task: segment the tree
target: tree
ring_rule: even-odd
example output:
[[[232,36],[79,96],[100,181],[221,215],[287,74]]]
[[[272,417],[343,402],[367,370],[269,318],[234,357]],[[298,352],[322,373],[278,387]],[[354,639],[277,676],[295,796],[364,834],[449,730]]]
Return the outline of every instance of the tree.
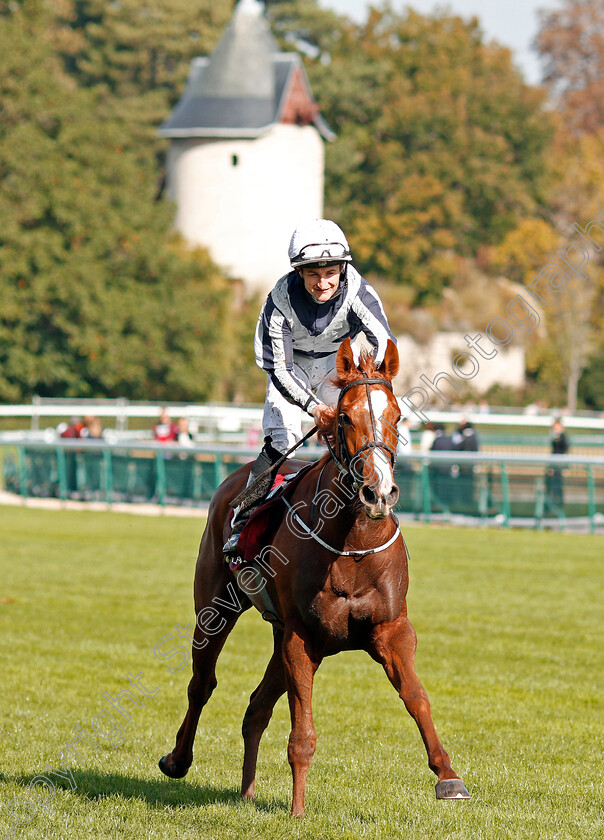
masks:
[[[572,223],[583,225],[598,216],[604,203],[604,130],[595,135],[572,136],[561,129],[548,157],[548,165],[552,173],[552,186],[547,198],[548,219],[524,220],[494,252],[493,265],[523,284],[528,284],[547,263],[562,265],[559,254],[569,241],[578,239]],[[552,388],[564,383],[568,408],[572,411],[577,407],[579,382],[591,356],[596,355],[601,342],[603,320],[604,274],[601,258],[591,245],[588,249],[589,262],[581,274],[568,268],[569,280],[562,290],[545,294],[543,311],[547,333],[546,339],[537,342],[529,356],[529,364],[533,364],[538,378],[550,381]],[[603,238],[595,232],[596,241]]]
[[[250,347],[258,302],[239,301],[236,314],[226,302],[228,285],[202,252],[192,255],[181,245],[167,241],[173,207],[152,202],[164,164],[156,129],[182,91],[192,56],[211,52],[232,14],[234,0],[124,0],[118,4],[94,0],[23,1],[0,5],[11,25],[4,32],[11,62],[18,60],[9,45],[19,22],[38,17],[38,26],[21,35],[23,66],[5,79],[8,107],[20,108],[21,130],[7,130],[1,156],[16,192],[6,192],[0,211],[15,223],[4,241],[7,266],[13,259],[15,275],[5,274],[16,304],[0,325],[4,329],[5,375],[0,394],[28,394],[34,386],[40,393],[138,393],[142,396],[243,396],[256,385],[253,374],[242,383],[233,360]],[[325,39],[319,19],[336,19],[318,8],[315,0],[272,4],[279,38],[290,44],[299,5],[305,21],[302,35],[308,45]],[[12,216],[15,206],[29,194],[37,202],[43,189],[49,216],[43,220]],[[33,84],[33,63],[40,69],[38,106],[28,110],[27,84]],[[20,257],[32,253],[33,241],[27,231],[36,227],[40,262],[16,268]],[[54,313],[49,324],[37,321],[41,306]],[[45,135],[41,122],[56,119],[53,137]],[[21,153],[24,148],[33,151],[35,165],[27,167]],[[21,378],[25,365],[32,369],[26,382]],[[70,229],[72,218],[79,219],[77,233]],[[47,344],[42,354],[37,332]],[[214,340],[221,352],[208,352]],[[99,217],[113,230],[99,228]],[[11,333],[20,339],[9,347]],[[69,225],[60,215],[69,212]]]
[[[563,0],[562,8],[539,11],[540,28],[534,44],[544,63],[544,80],[571,130],[579,133],[595,131],[604,126],[604,2],[600,0]]]
[[[172,105],[176,91],[182,89],[192,57],[210,53],[232,15],[233,0],[154,0],[122,0],[118,3],[108,3],[103,0],[52,0],[56,15],[55,42],[68,70],[82,86],[91,87],[100,86],[118,98],[128,98],[146,93],[163,94],[163,99]]]
[[[506,49],[484,44],[476,19],[468,23],[444,13],[426,18],[411,11],[398,15],[388,7],[372,12],[366,25],[359,27],[344,17],[320,8],[316,0],[275,0],[266,6],[275,33],[283,47],[300,46],[308,53],[306,63],[322,112],[339,136],[327,149],[326,212],[346,226],[362,269],[413,287],[419,300],[437,296],[457,272],[457,257],[475,256],[483,246],[497,242],[541,202],[543,174],[542,153],[551,133],[549,118],[541,110],[542,94],[524,85]],[[68,71],[83,85],[100,91],[112,119],[122,120],[132,138],[132,147],[151,144],[159,155],[156,127],[181,92],[191,56],[211,51],[233,11],[234,0],[155,0],[126,0],[114,5],[95,0],[53,0],[60,26],[54,30]]]
[[[580,381],[579,389],[579,393],[584,405],[589,409],[600,411],[604,411],[604,349],[601,349],[589,359],[583,375]]]
[[[0,315],[0,400],[26,399],[34,393],[57,396],[128,396],[132,398],[199,399],[223,395],[222,382],[229,373],[231,346],[228,315],[229,285],[203,251],[191,254],[169,235],[171,207],[153,201],[152,156],[143,167],[144,150],[131,151],[122,123],[100,118],[103,106],[95,92],[77,89],[63,73],[47,41],[48,22],[44,11],[34,16],[17,10],[2,21],[0,44],[5,70],[0,79],[0,180],[0,293],[3,303]]]
[[[120,4],[93,0],[18,0],[0,4],[3,25],[0,40],[6,67],[0,86],[4,109],[0,117],[0,203],[3,310],[0,320],[0,395],[27,395],[35,388],[51,393],[200,395],[234,394],[238,389],[229,355],[238,346],[225,313],[230,287],[204,253],[191,254],[169,235],[172,207],[152,201],[160,170],[157,127],[181,93],[191,57],[211,51],[232,13],[234,0],[121,0]],[[484,44],[478,24],[447,15],[396,14],[389,6],[373,11],[363,27],[319,7],[317,0],[275,0],[266,7],[281,46],[301,45],[315,94],[338,139],[327,148],[327,212],[345,226],[361,269],[398,283],[404,302],[436,301],[447,285],[461,290],[474,262],[527,218],[543,215],[546,174],[543,154],[552,132],[550,117],[542,109],[542,93],[525,85],[504,48]],[[243,310],[236,315],[249,333],[252,318]],[[221,337],[221,353],[210,352]]]
[[[604,287],[604,274],[601,258],[590,248],[590,262],[583,276],[573,273],[570,281],[561,293],[553,296],[548,311],[550,331],[560,362],[567,388],[567,405],[571,411],[577,407],[579,381],[591,355],[595,353],[602,335],[602,291]],[[548,197],[550,217],[560,234],[561,245],[576,237],[573,233],[573,223],[577,222],[582,225],[597,217],[604,205],[604,129],[595,134],[576,137],[561,131],[553,148],[552,165],[556,174],[555,186]]]
[[[347,21],[346,17],[320,7],[316,0],[273,0],[265,4],[272,32],[285,50],[298,49],[308,56],[327,62],[334,47],[340,37]]]
[[[101,88],[116,104],[121,101],[129,111],[134,100],[142,98],[148,103],[145,110],[138,104],[139,114],[155,128],[182,93],[192,57],[209,54],[213,50],[232,16],[235,0],[142,0],[122,0],[118,3],[109,3],[104,0],[52,0],[56,18],[54,33],[55,44],[64,61],[67,71],[77,79],[79,86]],[[302,44],[311,51],[324,49],[332,42],[337,16],[318,7],[316,0],[282,0],[270,3],[267,10],[276,35],[284,46]]]
[[[552,137],[553,125],[542,107],[543,93],[526,85],[512,64],[509,51],[496,45],[485,45],[476,19],[468,22],[441,12],[429,18],[410,10],[398,15],[388,7],[372,11],[365,26],[348,25],[335,43],[329,65],[317,59],[312,65],[312,79],[324,114],[339,136],[328,150],[327,169],[328,212],[343,223],[350,234],[356,257],[364,270],[415,287],[419,301],[438,296],[457,271],[455,255],[474,256],[485,246],[499,242],[522,218],[534,212],[542,201],[544,178],[543,151]]]

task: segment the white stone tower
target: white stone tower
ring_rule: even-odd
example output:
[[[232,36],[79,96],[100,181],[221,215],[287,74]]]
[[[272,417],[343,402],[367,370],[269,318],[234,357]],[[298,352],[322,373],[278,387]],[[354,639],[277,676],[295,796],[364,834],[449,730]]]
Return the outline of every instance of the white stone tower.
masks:
[[[243,279],[248,289],[265,293],[288,269],[287,250],[292,231],[301,220],[323,216],[324,140],[335,137],[319,115],[299,54],[279,52],[264,15],[264,5],[256,0],[240,0],[220,43],[210,58],[193,59],[185,93],[170,116],[159,129],[160,136],[171,139],[167,159],[166,187],[168,195],[177,205],[175,226],[190,243],[207,246],[214,261],[233,275]]]

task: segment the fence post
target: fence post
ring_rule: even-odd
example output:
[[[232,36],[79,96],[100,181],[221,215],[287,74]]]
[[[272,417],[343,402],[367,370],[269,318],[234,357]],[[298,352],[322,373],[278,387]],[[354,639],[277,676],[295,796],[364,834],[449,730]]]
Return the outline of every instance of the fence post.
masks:
[[[127,412],[128,402],[127,398],[120,397],[116,399],[116,430],[122,432],[126,431],[128,427],[128,416]]]
[[[37,395],[33,395],[32,400],[31,430],[38,433],[39,429],[39,414],[37,408],[41,403],[41,398]]]
[[[76,453],[75,458],[75,464],[76,486],[81,499],[83,490],[85,493],[88,480],[88,473],[86,463],[86,458],[84,453]]]
[[[534,512],[535,518],[535,529],[542,529],[542,521],[545,504],[545,492],[543,479],[541,476],[536,479],[536,487],[535,508]]]
[[[590,527],[590,533],[595,533],[595,517],[597,513],[595,495],[595,481],[591,465],[587,464],[586,467],[587,478],[588,498],[588,512]]]
[[[109,507],[112,502],[113,489],[112,458],[111,448],[105,447],[103,450],[103,471],[105,492],[106,502]]]
[[[509,526],[509,522],[511,511],[509,493],[509,479],[505,462],[500,462],[500,467],[502,503],[503,526],[507,529]]]
[[[420,519],[422,508],[422,489],[423,481],[421,464],[413,465],[412,482],[412,505],[414,517],[416,519]]]
[[[199,461],[195,460],[193,466],[193,486],[192,493],[193,499],[197,501],[201,499],[202,491],[202,467]]]
[[[165,503],[166,481],[165,457],[164,452],[158,449],[155,456],[156,460],[156,470],[157,480],[156,489],[158,500],[158,504],[162,507]]]
[[[426,522],[430,522],[431,512],[431,494],[429,470],[429,465],[424,461],[421,465],[421,477],[422,499],[424,516]]]
[[[216,453],[214,461],[214,475],[215,481],[214,492],[226,477],[225,472],[225,466],[223,460],[222,454]]]
[[[489,500],[489,486],[488,488],[489,477],[487,472],[488,468],[485,464],[484,470],[479,473],[478,484],[478,510],[481,521],[481,524],[485,525],[488,516]]]
[[[55,449],[57,464],[57,468],[59,488],[59,496],[62,501],[66,501],[68,492],[67,489],[67,481],[66,464],[65,449],[61,447],[56,447]]]
[[[23,499],[28,499],[27,472],[25,450],[24,446],[18,445],[17,448],[17,463],[19,483],[19,492]]]

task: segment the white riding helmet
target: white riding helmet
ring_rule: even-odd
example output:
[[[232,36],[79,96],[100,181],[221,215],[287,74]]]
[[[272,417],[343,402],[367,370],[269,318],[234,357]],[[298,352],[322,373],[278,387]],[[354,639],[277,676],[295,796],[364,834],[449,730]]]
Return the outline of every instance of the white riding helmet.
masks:
[[[323,219],[315,219],[304,223],[295,230],[292,236],[289,248],[290,265],[294,268],[310,264],[326,265],[335,263],[350,262],[352,258],[348,242],[341,228],[332,221]]]

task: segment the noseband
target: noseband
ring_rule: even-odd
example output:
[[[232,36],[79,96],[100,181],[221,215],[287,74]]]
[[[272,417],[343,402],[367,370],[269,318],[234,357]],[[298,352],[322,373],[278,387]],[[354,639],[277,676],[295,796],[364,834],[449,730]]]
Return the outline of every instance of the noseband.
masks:
[[[385,379],[377,378],[363,377],[349,383],[342,388],[337,402],[337,452],[327,443],[328,449],[340,472],[351,481],[353,487],[357,489],[361,485],[354,471],[353,466],[361,452],[372,449],[381,449],[387,451],[392,465],[394,465],[396,454],[395,450],[386,442],[377,440],[377,431],[376,420],[371,402],[369,385],[383,385],[393,394],[393,388],[391,382]],[[373,440],[366,442],[351,454],[346,443],[345,434],[342,420],[343,416],[340,412],[341,401],[346,393],[351,389],[365,384],[373,434]]]

